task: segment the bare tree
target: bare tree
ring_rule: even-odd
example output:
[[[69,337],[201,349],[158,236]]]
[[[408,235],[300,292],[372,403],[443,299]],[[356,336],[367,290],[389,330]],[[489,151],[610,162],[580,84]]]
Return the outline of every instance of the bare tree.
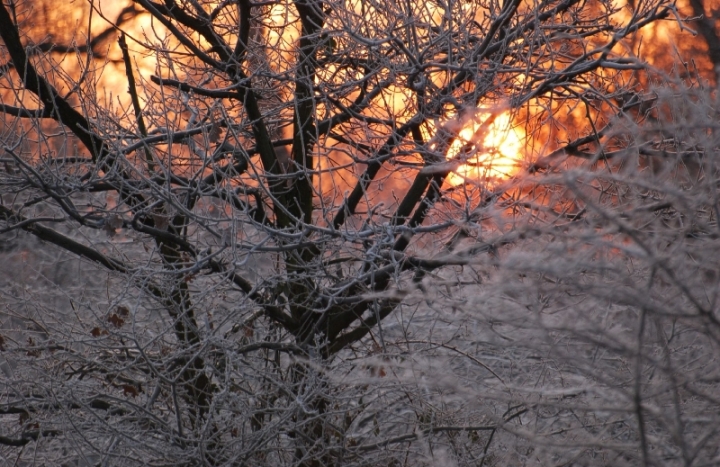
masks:
[[[713,107],[691,88],[680,101],[634,84],[645,66],[625,43],[646,25],[671,15],[673,6],[661,0],[620,7],[611,1],[399,2],[227,2],[138,0],[116,15],[106,12],[102,1],[89,4],[85,37],[62,45],[27,37],[38,34],[33,2],[4,2],[0,10],[4,171],[0,172],[0,232],[8,249],[52,244],[54,256],[38,259],[36,291],[8,278],[0,344],[3,356],[1,456],[19,464],[108,465],[406,465],[418,462],[440,465],[703,465],[716,461],[715,367],[706,367],[717,341],[715,302],[719,272],[714,260],[717,199]],[[495,135],[517,133],[529,156],[509,160]],[[118,69],[128,93],[117,97],[101,86],[103,75]],[[59,278],[58,263],[81,257],[72,279]],[[116,32],[118,48],[97,49]],[[148,20],[131,30],[129,16]]]

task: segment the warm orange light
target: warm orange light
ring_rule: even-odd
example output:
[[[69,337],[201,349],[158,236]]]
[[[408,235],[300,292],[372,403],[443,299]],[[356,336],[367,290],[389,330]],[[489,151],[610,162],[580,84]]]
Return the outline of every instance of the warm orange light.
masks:
[[[455,140],[449,149],[446,156],[447,160],[458,165],[448,177],[446,182],[454,186],[466,183],[485,183],[507,179],[517,172],[522,163],[523,132],[520,128],[514,127],[510,111],[507,110],[497,114],[487,111],[481,111],[464,123]]]

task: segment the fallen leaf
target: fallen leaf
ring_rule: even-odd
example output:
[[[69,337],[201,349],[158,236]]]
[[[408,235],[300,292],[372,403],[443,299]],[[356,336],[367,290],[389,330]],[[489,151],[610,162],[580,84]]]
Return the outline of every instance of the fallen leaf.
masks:
[[[107,330],[99,328],[100,327],[94,327],[91,331],[91,335],[94,337],[98,337],[102,335],[108,335],[109,333]]]
[[[208,134],[208,138],[209,142],[213,143],[217,143],[219,141],[221,133],[221,129],[219,124],[217,122],[213,122],[213,123],[210,128]]]
[[[124,395],[129,395],[133,397],[135,397],[139,395],[139,393],[138,389],[134,386],[133,385],[125,384],[126,385],[122,385]]]
[[[124,323],[125,322],[121,317],[114,313],[108,317],[107,320],[109,322],[117,328],[121,327]]]

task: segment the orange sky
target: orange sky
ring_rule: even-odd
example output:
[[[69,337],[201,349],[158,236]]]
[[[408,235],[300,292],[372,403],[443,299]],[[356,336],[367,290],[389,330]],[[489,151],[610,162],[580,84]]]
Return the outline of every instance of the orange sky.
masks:
[[[513,120],[508,112],[495,109],[480,109],[477,114],[464,122],[460,136],[448,153],[448,159],[455,162],[456,174],[448,179],[448,183],[455,184],[475,178],[487,176],[494,178],[506,177],[523,164],[518,155],[525,142],[525,131]],[[82,45],[104,31],[109,25],[108,21],[115,21],[123,8],[132,5],[132,1],[100,0],[95,2],[98,11],[91,11],[87,2],[58,2],[50,0],[33,0],[31,9],[19,10],[19,15],[25,22],[36,26],[29,31],[32,41]],[[624,44],[629,53],[639,52],[641,57],[672,75],[686,77],[697,70],[704,80],[712,80],[712,65],[708,62],[705,43],[702,38],[680,29],[674,17],[645,28],[633,44]],[[127,83],[116,34],[112,34],[95,48],[107,57],[90,64],[73,55],[53,57],[72,79],[85,72],[94,83],[98,98],[118,115],[125,113],[130,104]],[[146,85],[150,75],[158,74],[158,56],[144,54],[135,41],[172,46],[172,40],[162,27],[146,13],[142,13],[121,26],[130,38],[128,41],[140,86]],[[277,4],[265,20],[267,40],[272,44],[270,62],[279,73],[289,66],[283,57],[291,51],[298,34],[296,25],[276,30],[278,25],[294,19],[290,13]],[[406,96],[401,92],[390,92],[386,98],[393,107],[404,108]],[[478,143],[471,154],[458,154],[464,141],[474,138]],[[686,0],[678,3],[679,17],[691,17]],[[488,128],[480,128],[488,112],[497,114],[494,123]],[[59,88],[65,87],[61,76],[57,76],[56,82]],[[551,139],[551,135],[540,132],[533,136]],[[688,63],[688,67],[678,66],[678,57]],[[325,181],[338,188],[335,181],[329,181]],[[45,63],[45,69],[50,69],[51,63]],[[277,137],[288,137],[286,133]]]

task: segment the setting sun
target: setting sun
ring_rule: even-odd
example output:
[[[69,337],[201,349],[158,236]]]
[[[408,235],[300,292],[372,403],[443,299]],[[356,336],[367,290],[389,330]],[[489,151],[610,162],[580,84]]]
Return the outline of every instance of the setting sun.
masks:
[[[447,152],[447,160],[458,164],[446,181],[453,186],[465,183],[475,183],[506,179],[512,176],[520,166],[523,134],[521,129],[513,126],[510,111],[504,111],[494,116],[490,111],[480,111],[472,118],[465,122],[457,137]]]

